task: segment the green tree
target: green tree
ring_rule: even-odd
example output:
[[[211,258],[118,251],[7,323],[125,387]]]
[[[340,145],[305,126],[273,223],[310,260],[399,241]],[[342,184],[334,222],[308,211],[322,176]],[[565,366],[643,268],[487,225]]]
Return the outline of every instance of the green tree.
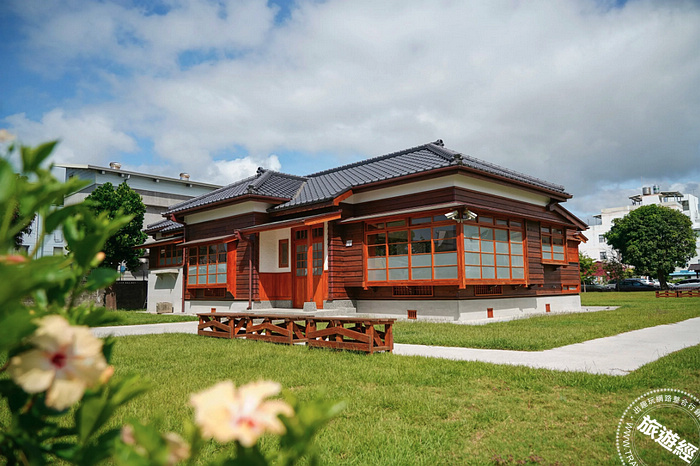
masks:
[[[32,227],[35,216],[34,216],[29,219],[29,223],[27,223],[23,226],[21,230],[17,232],[14,236],[14,245],[16,250],[20,249],[22,245],[23,235],[31,235],[33,231]],[[19,205],[14,210],[13,217],[11,223],[16,224],[20,222],[21,214],[20,216]]]
[[[581,283],[586,284],[593,283],[593,278],[597,269],[595,261],[591,258],[586,255],[579,252],[579,261],[580,277]]]
[[[651,275],[657,277],[663,289],[667,288],[666,276],[677,267],[684,267],[690,259],[694,256],[696,247],[696,235],[692,228],[692,221],[681,212],[662,206],[651,205],[639,207],[624,217],[613,221],[613,227],[605,236],[607,243],[620,252],[622,262],[634,266],[638,273]]]
[[[87,198],[92,206],[93,211],[97,214],[105,212],[110,220],[126,215],[132,216],[132,220],[107,240],[104,247],[105,259],[102,266],[115,269],[123,263],[129,271],[136,271],[140,266],[139,258],[143,255],[142,250],[136,250],[132,247],[142,244],[148,236],[142,231],[144,216],[146,209],[140,195],[131,189],[126,182],[121,183],[115,190],[112,184],[108,182],[93,191]]]
[[[621,260],[619,251],[613,251],[603,263],[603,269],[606,273],[609,280],[615,280],[615,289],[619,291],[619,284],[621,280],[632,277],[632,268],[623,263]]]

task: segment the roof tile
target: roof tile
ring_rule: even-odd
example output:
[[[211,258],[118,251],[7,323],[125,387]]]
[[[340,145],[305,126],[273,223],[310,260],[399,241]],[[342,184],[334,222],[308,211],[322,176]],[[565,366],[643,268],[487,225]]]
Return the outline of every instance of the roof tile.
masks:
[[[241,180],[225,187],[189,200],[171,207],[166,214],[184,211],[235,198],[247,194],[251,185],[254,194],[289,200],[273,208],[279,210],[332,199],[351,188],[375,182],[460,164],[470,168],[535,186],[540,188],[563,193],[563,187],[447,149],[443,146],[442,141],[438,141],[319,172],[302,177],[266,170],[260,168],[255,176]]]

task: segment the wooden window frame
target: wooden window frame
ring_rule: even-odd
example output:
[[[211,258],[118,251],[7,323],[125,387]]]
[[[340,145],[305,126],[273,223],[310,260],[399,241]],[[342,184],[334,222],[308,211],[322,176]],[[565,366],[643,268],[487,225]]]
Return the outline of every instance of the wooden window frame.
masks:
[[[278,243],[278,268],[288,268],[290,264],[289,263],[289,251],[290,253],[289,244],[289,239],[280,239]]]
[[[176,244],[168,244],[170,245],[156,246],[152,248],[150,254],[152,254],[155,259],[153,262],[152,268],[156,269],[161,268],[178,267],[183,265],[184,252],[182,247],[180,247]],[[167,263],[168,259],[172,260],[169,264]],[[162,258],[163,263],[160,262]]]
[[[375,286],[385,285],[389,286],[416,285],[424,284],[437,285],[459,285],[461,281],[460,267],[462,267],[460,259],[460,227],[455,221],[448,219],[439,211],[433,211],[407,216],[400,216],[388,217],[365,223],[363,271],[366,283]],[[396,249],[405,247],[406,254],[397,254],[393,255],[400,257],[407,256],[407,265],[399,267],[390,267],[390,250],[392,246]],[[456,254],[456,263],[436,265],[435,260],[436,255],[447,254]],[[436,270],[447,269],[452,267],[456,268],[456,278],[435,279]],[[455,230],[455,237],[449,237],[435,238],[435,229],[454,226]],[[419,241],[411,240],[411,230],[430,229],[430,237]],[[436,241],[444,242],[452,239],[455,243],[455,251],[436,251]],[[402,270],[407,269],[408,279],[389,280],[390,270]],[[414,253],[411,246],[415,243],[430,243],[430,253]],[[385,270],[386,280],[369,280],[369,270]],[[412,278],[415,269],[430,269],[430,279],[416,279]],[[414,256],[430,256],[430,266],[414,265]],[[368,259],[385,258],[384,268],[370,268]],[[389,234],[406,231],[406,241],[390,241]],[[370,256],[370,248],[383,247],[387,248],[384,256]],[[385,234],[384,244],[377,243],[369,244],[369,236]],[[430,218],[430,222],[419,222],[419,220]]]
[[[227,288],[229,252],[228,249],[230,243],[210,243],[206,244],[188,247],[187,256],[187,265],[185,268],[187,272],[186,278],[187,282],[186,286],[188,289],[205,288]],[[197,272],[194,276],[201,277],[206,277],[206,283],[200,283],[198,278],[197,283],[189,283],[192,276],[191,270],[194,266]],[[208,270],[211,265],[215,265],[215,272],[213,273],[217,278],[215,283],[209,283],[209,276],[213,274]],[[206,273],[199,273],[199,267],[207,267]],[[218,275],[224,275],[224,282],[218,282]],[[210,247],[216,247],[216,253],[211,253]],[[219,271],[219,265],[224,265],[224,272]],[[210,262],[212,254],[216,258],[215,262]],[[200,258],[206,256],[204,263]],[[193,250],[197,252],[192,256]],[[223,255],[224,261],[220,260]],[[204,248],[206,253],[202,253]]]
[[[364,224],[364,253],[363,262],[364,286],[457,285],[464,289],[467,284],[526,284],[528,279],[527,238],[527,231],[524,219],[518,218],[508,218],[485,213],[478,216],[476,220],[459,223],[447,218],[439,211],[429,211],[424,213],[409,215],[380,218]],[[466,279],[465,258],[464,225],[469,223],[508,231],[508,258],[509,278],[492,278]],[[435,257],[440,254],[435,247],[435,229],[452,225],[456,227],[455,238],[449,237],[443,239],[456,240],[456,251],[445,251],[449,253],[457,252],[457,264],[446,264],[445,267],[457,267],[457,277],[447,279],[435,279],[435,269],[442,267],[435,264]],[[420,241],[412,240],[411,230],[430,228],[430,279],[413,279],[414,269],[422,267],[415,265],[413,257],[421,255],[425,256],[429,253],[422,254],[415,253],[411,244],[423,242],[428,243],[427,238]],[[408,280],[389,280],[389,270],[390,244],[406,245],[408,264],[402,268],[408,268]],[[512,254],[511,231],[518,231],[521,235],[521,254]],[[389,233],[406,231],[406,241],[390,243]],[[384,269],[380,267],[370,268],[369,258],[386,258]],[[370,271],[385,271],[385,280],[370,280]],[[386,246],[385,256],[373,255],[372,248],[377,246]],[[371,236],[385,234],[384,243],[370,243]],[[523,268],[523,278],[512,278],[514,269]],[[513,256],[522,257],[522,265],[513,266]],[[494,241],[494,260],[498,259]]]
[[[527,284],[528,270],[526,229],[524,220],[520,219],[488,215],[480,215],[474,220],[464,222],[462,228],[462,237],[464,264],[464,280],[467,285],[498,284]],[[473,278],[467,277],[466,267],[479,267],[480,278]],[[478,236],[467,236],[463,231],[469,226],[478,229]],[[483,277],[483,267],[493,267],[494,277]],[[498,276],[498,268],[508,268],[509,276],[508,278]],[[468,239],[472,241],[477,241],[479,250],[468,248],[466,244]],[[498,240],[495,229],[506,233],[506,240]],[[482,229],[492,230],[491,238],[482,238]],[[467,259],[467,254],[478,256],[479,264]],[[513,277],[514,269],[522,269],[523,277]],[[499,264],[498,259],[507,256],[509,265]],[[484,257],[493,257],[493,264],[483,264]],[[521,257],[522,265],[513,264],[513,257]],[[520,254],[513,253],[515,244],[520,244]],[[515,242],[512,238],[514,233],[520,233],[520,240]],[[491,244],[490,248],[484,248],[484,244]],[[506,244],[507,253],[503,248]]]
[[[561,285],[562,290],[562,294],[580,294],[581,289],[580,288],[580,283],[574,284],[569,283],[565,283]]]
[[[546,224],[540,224],[540,245],[543,264],[562,265],[568,265],[567,254],[567,233],[565,227]],[[555,240],[561,241],[561,243],[563,259],[554,259],[554,254]],[[545,239],[547,237],[550,250],[547,250],[547,247],[545,243]]]

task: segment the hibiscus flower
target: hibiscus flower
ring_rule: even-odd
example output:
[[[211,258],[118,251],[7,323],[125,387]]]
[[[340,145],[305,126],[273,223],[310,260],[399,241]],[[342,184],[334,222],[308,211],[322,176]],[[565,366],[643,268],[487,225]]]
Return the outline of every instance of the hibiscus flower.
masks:
[[[105,382],[113,370],[107,363],[102,352],[102,341],[92,335],[89,328],[84,326],[71,326],[64,317],[52,315],[38,320],[39,326],[29,340],[35,348],[20,354],[11,359],[8,370],[12,379],[28,393],[38,393],[46,391],[46,405],[59,410],[65,409],[81,399],[86,388]]]
[[[248,384],[240,387],[237,391],[232,381],[223,381],[210,388],[198,393],[191,395],[191,403],[195,409],[195,421],[200,428],[204,437],[213,438],[221,442],[236,440],[244,447],[252,447],[263,433],[267,431],[278,434],[284,433],[286,429],[278,417],[279,413],[291,417],[294,413],[290,405],[280,400],[264,400],[269,397],[280,393],[281,387],[277,382],[263,381]]]

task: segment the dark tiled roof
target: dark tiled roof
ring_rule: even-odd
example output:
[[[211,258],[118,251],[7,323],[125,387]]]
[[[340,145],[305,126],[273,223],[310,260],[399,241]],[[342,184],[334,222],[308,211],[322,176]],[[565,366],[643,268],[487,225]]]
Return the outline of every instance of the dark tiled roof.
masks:
[[[564,193],[564,187],[554,184],[467,156],[443,147],[442,140],[434,142],[328,170],[308,175],[308,179],[296,196],[288,202],[275,207],[275,209],[282,209],[331,199],[350,188],[385,180],[391,179],[459,164],[470,168],[550,190]]]
[[[159,232],[163,233],[176,231],[182,229],[184,225],[179,223],[168,219],[164,219],[149,225],[143,230],[147,233],[152,233]]]
[[[216,190],[188,200],[172,206],[164,214],[174,213],[211,204],[249,194],[278,198],[289,199],[293,197],[306,178],[276,172],[259,168],[256,175],[234,183]]]
[[[352,188],[376,182],[429,171],[450,166],[461,165],[479,171],[506,178],[555,192],[564,193],[563,187],[453,151],[444,147],[442,141],[438,141],[369,159],[302,177],[284,174],[259,168],[256,176],[245,179],[171,207],[165,214],[187,210],[248,194],[254,194],[290,200],[273,208],[278,210],[330,200]]]

